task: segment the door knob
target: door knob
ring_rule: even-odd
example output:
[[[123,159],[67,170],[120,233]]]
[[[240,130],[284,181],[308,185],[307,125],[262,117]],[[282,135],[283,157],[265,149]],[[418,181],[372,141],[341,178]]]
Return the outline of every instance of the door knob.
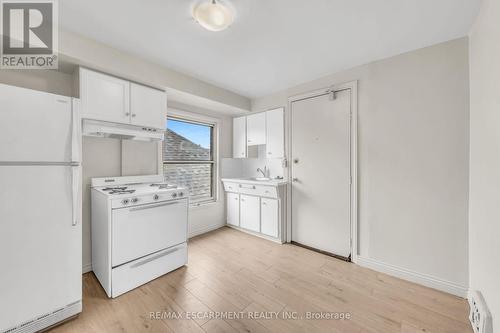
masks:
[[[298,182],[298,178],[293,178],[292,181],[294,182]]]

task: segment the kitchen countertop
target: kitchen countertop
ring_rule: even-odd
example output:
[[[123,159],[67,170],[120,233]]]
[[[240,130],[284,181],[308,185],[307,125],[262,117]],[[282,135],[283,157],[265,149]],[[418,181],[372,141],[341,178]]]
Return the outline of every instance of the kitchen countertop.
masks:
[[[288,184],[288,180],[284,179],[259,180],[257,180],[250,178],[222,178],[221,180],[224,182],[244,183],[248,184],[252,184],[270,186],[280,186]]]

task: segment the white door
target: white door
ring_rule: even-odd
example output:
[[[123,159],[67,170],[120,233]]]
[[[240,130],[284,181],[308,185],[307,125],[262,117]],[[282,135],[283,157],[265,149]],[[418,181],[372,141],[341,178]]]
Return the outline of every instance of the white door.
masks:
[[[268,158],[284,158],[284,111],[282,107],[278,109],[272,110],[266,112],[266,149]]]
[[[130,123],[130,82],[111,76],[81,68],[80,73],[80,95],[82,111],[82,118],[93,119],[126,124]]]
[[[240,195],[240,226],[251,231],[260,232],[260,198],[255,196]]]
[[[72,138],[72,122],[72,111],[71,98],[7,85],[0,84],[0,132],[1,136],[0,145],[0,162],[60,162],[71,162]]]
[[[127,262],[169,247],[185,242],[187,238],[187,199],[181,200],[160,202],[119,209],[114,209],[112,213],[112,266],[115,267]]]
[[[132,82],[130,87],[131,111],[131,124],[159,129],[166,129],[167,101],[166,93],[162,91],[144,86],[133,83]]]
[[[239,117],[233,119],[233,158],[246,158],[246,117]]]
[[[266,115],[265,111],[260,113],[254,114],[247,116],[247,145],[262,145],[266,144]]]
[[[320,250],[347,258],[350,254],[350,89],[335,93],[336,98],[332,100],[332,93],[291,102],[292,137],[291,141],[292,195],[292,241]]]
[[[227,193],[227,223],[231,225],[238,226],[239,226],[240,222],[240,203],[239,194],[235,193]]]
[[[277,199],[261,198],[261,233],[273,237],[278,237],[279,206]]]
[[[0,331],[59,309],[74,302],[81,300],[82,292],[82,235],[81,222],[73,226],[72,173],[72,168],[65,166],[21,166],[0,166],[0,260],[2,267],[0,277]]]

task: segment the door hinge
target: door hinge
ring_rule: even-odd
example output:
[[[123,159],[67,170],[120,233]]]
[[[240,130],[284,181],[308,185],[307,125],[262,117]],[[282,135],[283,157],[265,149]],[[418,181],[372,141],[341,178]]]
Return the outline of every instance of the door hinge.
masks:
[[[336,93],[334,89],[329,89],[325,92],[328,94],[329,94],[329,99],[332,101],[336,99]]]

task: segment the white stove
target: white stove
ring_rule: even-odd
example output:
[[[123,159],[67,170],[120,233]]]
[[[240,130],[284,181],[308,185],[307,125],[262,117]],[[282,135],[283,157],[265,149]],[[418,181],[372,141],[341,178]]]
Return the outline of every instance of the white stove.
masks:
[[[161,175],[149,176],[105,178],[92,179],[92,263],[94,272],[109,297],[116,297],[124,293],[186,264],[187,260],[187,226],[188,198],[186,189],[172,184],[164,183]]]

